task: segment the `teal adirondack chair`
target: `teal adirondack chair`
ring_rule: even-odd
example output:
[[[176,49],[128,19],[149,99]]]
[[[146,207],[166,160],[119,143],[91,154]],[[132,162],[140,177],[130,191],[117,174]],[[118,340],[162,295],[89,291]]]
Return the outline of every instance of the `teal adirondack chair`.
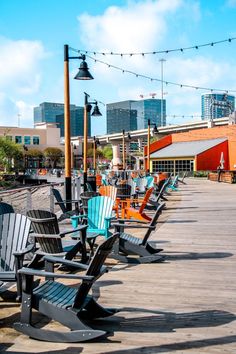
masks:
[[[88,208],[87,215],[75,215],[71,217],[73,227],[77,228],[79,219],[86,218],[88,226],[86,235],[87,235],[86,239],[90,246],[92,253],[93,251],[93,247],[95,240],[98,235],[101,235],[107,238],[112,234],[109,232],[110,222],[114,218],[112,208],[113,210],[114,202],[110,197],[104,196],[97,196],[89,199],[88,204]],[[73,239],[73,234],[72,237]]]
[[[176,175],[174,179],[170,183],[167,188],[173,190],[173,191],[177,191],[179,190],[178,187],[178,175]]]
[[[154,187],[154,177],[152,176],[148,176],[146,177],[147,183],[146,189],[147,188],[148,189]]]

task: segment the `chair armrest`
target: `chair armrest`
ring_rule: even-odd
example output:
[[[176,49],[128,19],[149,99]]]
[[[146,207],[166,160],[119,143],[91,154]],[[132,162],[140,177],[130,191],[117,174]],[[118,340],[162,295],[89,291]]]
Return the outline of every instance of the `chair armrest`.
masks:
[[[114,216],[110,216],[112,217],[104,217],[104,219],[109,221],[112,220],[116,220],[116,217]]]
[[[13,252],[14,256],[20,256],[30,252],[34,250],[35,249],[35,245],[33,244],[29,244],[26,248],[18,251]]]
[[[68,234],[73,233],[80,231],[86,230],[88,226],[86,225],[81,225],[77,227],[78,228],[68,230],[63,232],[60,232],[60,236],[63,237]]]
[[[48,262],[55,263],[60,263],[64,265],[65,265],[79,269],[86,270],[88,269],[88,265],[77,262],[76,262],[69,260],[63,258],[57,257],[47,255],[43,257],[44,260]]]
[[[80,200],[62,200],[61,202],[57,201],[56,203],[55,201],[55,204],[59,204],[72,203],[79,203],[82,201]]]
[[[17,272],[20,274],[35,276],[45,277],[50,278],[55,278],[74,279],[78,279],[92,281],[94,278],[94,276],[81,275],[73,274],[62,274],[50,272],[42,271],[30,268],[24,268],[26,267],[22,268]]]

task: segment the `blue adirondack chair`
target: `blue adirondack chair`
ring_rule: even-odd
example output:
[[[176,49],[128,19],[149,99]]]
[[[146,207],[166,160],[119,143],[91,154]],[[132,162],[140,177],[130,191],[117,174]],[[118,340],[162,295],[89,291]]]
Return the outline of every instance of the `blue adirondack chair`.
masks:
[[[178,176],[177,174],[170,184],[167,186],[167,188],[172,190],[174,191],[178,191]]]
[[[114,218],[112,210],[114,205],[114,201],[110,197],[104,196],[97,196],[89,199],[88,204],[88,210],[87,214],[81,215],[75,215],[71,217],[72,224],[75,229],[78,225],[79,220],[86,219],[88,226],[86,235],[87,235],[86,239],[91,249],[91,253],[93,254],[93,248],[95,240],[98,235],[101,235],[107,238],[112,234],[109,232],[110,222]],[[72,237],[73,239],[73,234]]]

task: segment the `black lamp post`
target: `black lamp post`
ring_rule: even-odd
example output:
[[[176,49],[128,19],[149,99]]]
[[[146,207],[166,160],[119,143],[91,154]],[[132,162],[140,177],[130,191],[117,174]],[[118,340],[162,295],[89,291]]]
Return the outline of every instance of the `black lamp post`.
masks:
[[[157,134],[158,132],[158,131],[157,127],[155,123],[151,123],[149,118],[148,121],[148,134],[147,151],[147,170],[146,170],[148,174],[150,171],[150,141],[151,125],[153,125],[154,126],[153,131],[154,134]]]
[[[96,150],[98,145],[100,145],[100,142],[98,138],[97,139],[95,135],[93,138],[93,165],[94,173],[96,173]]]
[[[123,152],[122,150],[123,154],[123,170],[125,170],[126,166],[126,161],[125,146],[125,130],[123,130],[122,133],[122,148]],[[131,136],[129,132],[127,134],[128,139],[131,140]]]
[[[65,188],[66,200],[69,201],[71,200],[71,147],[70,124],[70,102],[69,79],[69,59],[78,59],[82,60],[80,66],[79,71],[75,77],[75,79],[80,80],[90,80],[94,78],[90,73],[88,69],[87,63],[85,61],[86,57],[84,55],[69,57],[69,47],[66,43],[64,46],[64,109],[65,143]],[[67,201],[67,209],[71,211],[71,203]]]
[[[87,150],[88,130],[88,115],[91,111],[92,107],[92,105],[94,105],[94,109],[92,113],[90,114],[93,116],[100,116],[102,115],[99,109],[96,101],[89,102],[88,99],[90,97],[87,93],[83,93],[85,94],[84,109],[84,140],[83,159],[83,171],[84,187],[84,191],[86,191],[87,187],[86,182],[87,184]]]

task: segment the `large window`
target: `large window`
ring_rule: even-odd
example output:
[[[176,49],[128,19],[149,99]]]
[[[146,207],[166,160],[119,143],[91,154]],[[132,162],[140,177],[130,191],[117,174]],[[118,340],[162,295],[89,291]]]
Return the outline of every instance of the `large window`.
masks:
[[[22,143],[22,136],[15,136],[15,143],[20,144]]]
[[[179,172],[192,171],[193,169],[193,163],[190,162],[194,160],[176,160],[175,163],[175,170],[176,174],[179,174]]]
[[[177,174],[181,174],[181,172],[186,172],[193,171],[194,161],[192,160],[160,160],[158,161],[153,161],[152,164],[152,168],[153,172],[165,172]]]
[[[29,136],[24,136],[24,144],[26,145],[30,145],[31,143],[31,137]]]
[[[154,161],[152,162],[153,172],[167,172],[171,173],[174,172],[174,161],[170,160],[162,160],[160,161]]]
[[[39,145],[39,136],[33,136],[33,145]]]

